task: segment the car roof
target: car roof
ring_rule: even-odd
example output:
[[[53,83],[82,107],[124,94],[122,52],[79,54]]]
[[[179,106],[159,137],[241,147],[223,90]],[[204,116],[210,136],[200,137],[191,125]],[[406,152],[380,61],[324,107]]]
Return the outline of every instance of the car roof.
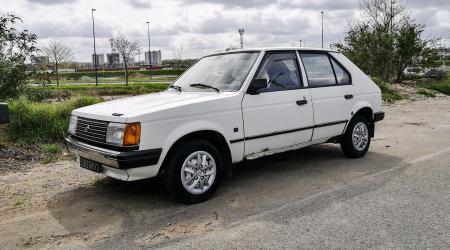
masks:
[[[280,51],[290,51],[294,50],[305,51],[320,51],[333,52],[340,53],[339,51],[328,49],[321,48],[305,47],[263,47],[259,48],[254,48],[240,49],[236,49],[225,51],[221,51],[214,53],[209,54],[204,57],[215,55],[233,53],[251,52],[255,52]]]

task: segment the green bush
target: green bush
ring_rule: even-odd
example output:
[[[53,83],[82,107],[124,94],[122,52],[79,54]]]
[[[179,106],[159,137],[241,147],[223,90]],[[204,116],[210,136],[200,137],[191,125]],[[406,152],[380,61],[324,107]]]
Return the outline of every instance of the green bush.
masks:
[[[389,86],[389,84],[378,78],[374,77],[371,78],[380,89],[382,93],[382,97],[383,101],[390,103],[392,103],[396,101],[404,99],[403,98],[403,96],[398,93]]]
[[[45,101],[49,99],[54,99],[63,100],[67,99],[71,96],[71,92],[61,89],[56,89],[45,87],[40,86],[38,87],[30,87],[26,88],[23,94],[29,100],[35,102],[40,102]]]
[[[54,104],[50,103],[41,103],[31,101],[23,97],[13,101],[10,104],[11,120],[7,130],[8,139],[21,143],[29,144],[40,143],[46,143],[61,142],[66,134],[68,128],[68,124],[72,110],[81,107],[97,103],[101,101],[99,98],[84,96],[78,96],[66,102]]]

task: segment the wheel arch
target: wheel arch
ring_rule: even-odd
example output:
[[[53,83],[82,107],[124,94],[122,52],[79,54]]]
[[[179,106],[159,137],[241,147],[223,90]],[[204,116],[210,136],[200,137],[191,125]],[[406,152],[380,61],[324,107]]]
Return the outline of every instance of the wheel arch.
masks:
[[[165,155],[163,161],[159,170],[159,174],[163,174],[166,168],[166,164],[169,157],[173,153],[177,146],[184,142],[189,140],[200,139],[206,140],[212,144],[216,147],[218,151],[222,153],[224,170],[224,174],[230,174],[231,172],[232,160],[231,151],[226,139],[224,135],[220,132],[216,130],[212,129],[204,129],[200,130],[188,132],[183,135],[178,137],[170,146]]]
[[[345,133],[351,120],[355,117],[358,116],[362,116],[366,118],[368,120],[369,124],[370,137],[374,137],[375,125],[373,117],[374,117],[374,113],[370,103],[363,101],[365,102],[360,102],[355,105],[354,106],[352,110],[352,116],[350,120],[347,124],[345,129],[344,132]]]

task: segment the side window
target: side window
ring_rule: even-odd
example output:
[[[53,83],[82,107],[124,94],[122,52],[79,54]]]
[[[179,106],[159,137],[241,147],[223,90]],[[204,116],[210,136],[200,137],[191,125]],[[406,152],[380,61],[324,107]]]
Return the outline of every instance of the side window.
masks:
[[[328,86],[331,85],[336,84],[336,79],[329,59],[327,54],[301,54],[301,58],[303,62],[306,72],[308,80],[309,86],[312,87]]]
[[[300,77],[296,54],[292,52],[293,53],[271,53],[266,55],[264,61],[263,65],[255,78],[262,79],[266,79],[267,83],[267,87],[264,91],[273,91],[295,89],[301,87]]]
[[[332,58],[329,59],[332,61],[332,64],[336,75],[336,77],[338,84],[350,84],[350,78],[347,72]]]

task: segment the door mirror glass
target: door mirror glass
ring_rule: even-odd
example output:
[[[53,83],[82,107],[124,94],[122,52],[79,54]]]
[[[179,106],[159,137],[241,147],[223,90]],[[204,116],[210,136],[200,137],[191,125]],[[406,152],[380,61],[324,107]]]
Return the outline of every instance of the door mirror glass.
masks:
[[[249,90],[249,94],[259,94],[259,92],[262,88],[263,89],[267,88],[267,80],[263,78],[256,78],[252,80]]]

